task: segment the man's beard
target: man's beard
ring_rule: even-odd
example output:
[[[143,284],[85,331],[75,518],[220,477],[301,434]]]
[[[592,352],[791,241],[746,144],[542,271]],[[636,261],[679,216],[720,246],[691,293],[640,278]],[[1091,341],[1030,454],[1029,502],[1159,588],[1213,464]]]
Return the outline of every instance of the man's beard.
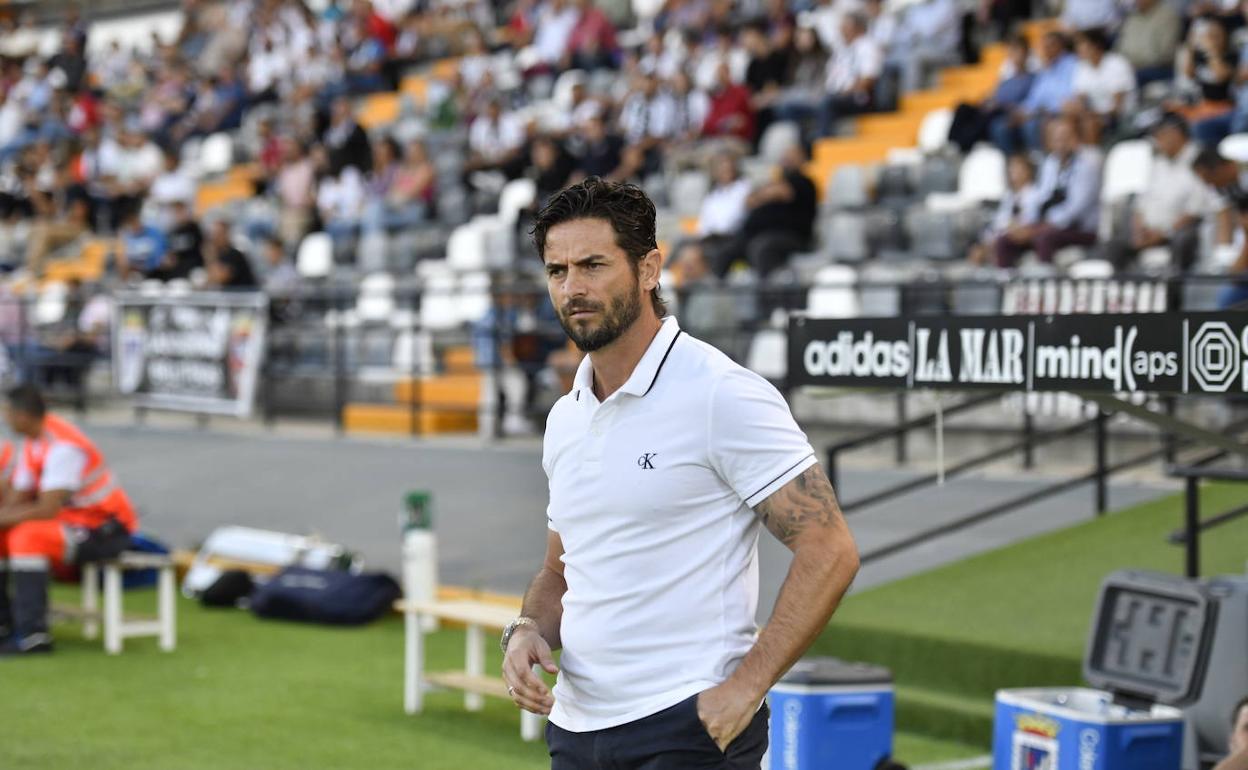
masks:
[[[612,298],[608,310],[603,304],[586,300],[573,300],[566,304],[559,315],[560,325],[581,352],[593,352],[610,344],[620,337],[639,318],[641,311],[641,302],[636,281],[632,290]],[[577,311],[592,311],[600,314],[601,320],[596,327],[578,329],[578,322],[568,320],[568,316]]]

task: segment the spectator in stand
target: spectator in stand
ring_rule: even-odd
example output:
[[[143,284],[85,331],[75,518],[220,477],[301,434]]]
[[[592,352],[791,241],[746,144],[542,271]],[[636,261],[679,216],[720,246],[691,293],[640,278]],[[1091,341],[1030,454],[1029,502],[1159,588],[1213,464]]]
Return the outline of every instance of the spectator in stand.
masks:
[[[595,116],[583,124],[578,134],[578,144],[580,148],[578,164],[578,170],[581,175],[607,178],[613,175],[620,166],[624,149],[624,140],[620,135],[608,132],[605,120],[600,116]]]
[[[530,143],[529,162],[522,175],[534,181],[536,186],[534,210],[540,210],[553,195],[568,185],[576,169],[576,161],[556,139],[540,134]]]
[[[1216,136],[1207,137],[1205,132],[1216,133],[1213,125],[1221,123],[1232,111],[1232,89],[1236,71],[1236,59],[1229,47],[1226,29],[1217,21],[1202,19],[1193,23],[1187,40],[1178,51],[1176,71],[1190,97],[1190,102],[1169,101],[1165,105],[1168,110],[1177,112],[1193,124],[1193,133],[1199,139],[1211,138],[1215,142],[1222,137]]]
[[[799,122],[805,117],[813,116],[821,102],[828,61],[828,55],[812,27],[798,27],[794,34],[794,50],[790,60],[790,68],[783,81],[783,87],[773,106],[776,120]]]
[[[553,69],[565,62],[568,54],[571,35],[580,17],[580,11],[568,0],[545,0],[538,8],[532,45],[539,63],[545,70]]]
[[[1016,154],[1024,149],[1037,150],[1042,149],[1046,118],[1061,111],[1073,94],[1073,78],[1078,59],[1069,52],[1065,36],[1057,32],[1050,32],[1044,35],[1040,45],[1040,65],[1027,96],[1021,105],[1006,113],[1000,115],[990,124],[989,132],[993,142],[1006,154]]]
[[[204,253],[207,272],[207,284],[210,288],[243,291],[256,290],[259,286],[253,270],[245,255],[231,243],[230,224],[227,220],[219,220],[210,225],[210,234]]]
[[[738,241],[748,212],[746,205],[753,187],[749,181],[741,176],[737,157],[733,152],[721,151],[713,156],[710,167],[713,186],[702,202],[698,219],[696,239],[684,243],[676,249],[673,264],[682,277],[680,285],[685,286],[685,279],[700,280],[708,275],[707,266],[713,266],[714,273],[725,274],[740,248]]]
[[[902,88],[906,91],[913,91],[924,87],[929,73],[936,67],[960,63],[961,25],[961,12],[954,0],[919,0],[906,8],[894,41],[895,50],[900,60],[902,75]]]
[[[1237,67],[1231,79],[1229,93],[1231,100],[1231,108],[1226,111],[1220,111],[1214,106],[1212,116],[1203,116],[1204,112],[1197,105],[1198,120],[1193,127],[1193,135],[1197,141],[1206,146],[1214,146],[1231,133],[1242,133],[1248,131],[1248,47],[1241,47]],[[1244,12],[1248,15],[1248,3]],[[1214,24],[1210,20],[1205,24]]]
[[[749,91],[743,86],[733,81],[729,64],[722,61],[717,71],[716,87],[710,95],[710,104],[708,113],[703,124],[701,134],[704,139],[725,139],[739,141],[747,145],[753,142],[756,134],[756,117],[753,113]]]
[[[142,222],[138,206],[132,206],[125,211],[116,248],[116,260],[119,275],[126,280],[150,275],[159,270],[164,263],[169,250],[168,240],[162,231]]]
[[[1248,302],[1248,186],[1244,182],[1237,164],[1221,156],[1216,149],[1208,148],[1201,151],[1193,162],[1193,169],[1203,182],[1220,196],[1220,202],[1231,210],[1231,216],[1235,218],[1236,242],[1240,244],[1240,252],[1227,271],[1230,281],[1219,293],[1217,304],[1220,309],[1237,308]]]
[[[787,52],[774,47],[768,36],[766,22],[756,21],[744,26],[740,33],[741,44],[750,57],[746,70],[744,83],[751,93],[750,103],[757,120],[757,135],[761,137],[775,117],[774,108],[782,93],[782,87],[788,74],[788,59]]]
[[[994,260],[994,242],[1007,231],[1022,225],[1025,212],[1032,209],[1037,191],[1035,181],[1035,168],[1030,159],[1024,154],[1016,154],[1007,159],[1007,191],[1002,199],[992,220],[981,236],[978,242],[972,245],[968,256],[969,262],[975,265],[986,265]]]
[[[996,25],[996,38],[1004,39],[1014,32],[1016,22],[1032,18],[1032,0],[979,0],[977,17],[980,24],[986,26],[991,22]]]
[[[195,270],[203,267],[203,233],[193,217],[187,201],[176,198],[171,204],[171,224],[167,236],[168,249],[160,264],[154,269],[146,272],[147,277],[163,281],[179,279],[189,279]]]
[[[950,141],[958,145],[962,153],[968,153],[975,144],[989,138],[990,128],[999,117],[1007,116],[1024,103],[1032,87],[1034,76],[1028,69],[1029,46],[1025,37],[1016,34],[1006,41],[1007,56],[1001,67],[998,85],[992,96],[979,105],[960,104],[956,109],[950,131]]]
[[[55,190],[43,192],[32,185],[28,188],[28,196],[35,218],[30,230],[25,263],[30,275],[37,277],[42,276],[46,258],[55,251],[74,242],[89,232],[90,224],[90,204],[85,194],[62,185]]]
[[[123,125],[113,152],[102,151],[100,158],[100,183],[106,195],[105,207],[111,214],[111,225],[114,229],[120,224],[119,216],[122,211],[140,206],[148,193],[153,182],[165,168],[164,155],[157,146],[146,137],[132,120],[127,120]]]
[[[375,92],[385,89],[387,84],[383,69],[387,53],[387,46],[382,40],[370,33],[369,17],[357,17],[353,44],[349,50],[345,62],[345,80],[340,84],[339,89],[353,95]]]
[[[1064,0],[1062,13],[1059,19],[1060,24],[1069,32],[1077,32],[1092,29],[1116,29],[1121,19],[1120,13],[1121,9],[1118,0]]]
[[[1219,242],[1225,242],[1229,237],[1229,211],[1215,198],[1193,170],[1193,163],[1200,150],[1199,146],[1189,140],[1189,127],[1179,115],[1167,114],[1153,128],[1151,133],[1155,149],[1146,189],[1136,197],[1129,232],[1107,243],[1107,255],[1119,269],[1127,267],[1140,252],[1150,247],[1169,246],[1172,256],[1172,265],[1183,271],[1190,269],[1196,261],[1200,243],[1200,226],[1204,217],[1219,213]]]
[[[1027,250],[1033,249],[1041,261],[1051,263],[1058,250],[1071,246],[1090,246],[1095,243],[1100,216],[1100,198],[1102,159],[1099,149],[1081,144],[1078,120],[1064,115],[1053,118],[1047,126],[1049,153],[1042,164],[1036,193],[1025,209],[1020,223],[1006,230],[996,241],[996,256],[998,265],[1011,268]]]
[[[273,300],[289,300],[299,291],[301,278],[295,266],[287,256],[280,239],[271,236],[263,239],[261,244],[266,270],[263,286],[264,291]]]
[[[662,88],[656,75],[642,73],[634,80],[635,86],[624,99],[619,111],[618,121],[622,136],[627,144],[637,147],[648,158],[651,167],[657,169],[659,165],[659,156],[663,145],[677,135],[680,104],[672,93]]]
[[[868,36],[876,42],[888,62],[896,47],[900,31],[900,27],[898,15],[886,7],[884,0],[866,0],[862,5],[861,11],[866,16],[868,27]]]
[[[512,112],[503,113],[501,98],[494,96],[488,102],[484,113],[477,116],[470,125],[468,139],[469,154],[464,169],[468,176],[468,183],[475,187],[480,183],[474,176],[477,172],[499,172],[511,166],[520,158],[526,144],[526,128],[521,119]]]
[[[316,194],[316,167],[310,154],[306,153],[301,142],[287,135],[283,141],[284,155],[283,166],[277,176],[276,185],[276,194],[278,206],[278,232],[287,248],[294,250],[306,232],[311,220]]]
[[[337,175],[333,173],[322,148],[314,148],[313,158],[317,168],[317,183],[316,206],[321,228],[330,234],[338,253],[345,253],[359,230],[365,202],[364,176],[352,165],[345,166]]]
[[[387,176],[384,172],[375,171],[369,182],[368,195],[363,218],[364,231],[399,230],[417,226],[432,216],[436,187],[436,170],[422,141],[416,138],[408,143],[402,161],[393,164],[393,172]],[[381,154],[397,153],[397,144],[387,139],[379,144],[388,146]]]
[[[616,67],[619,50],[615,28],[605,12],[590,0],[572,0],[572,5],[579,16],[569,35],[564,61],[564,69],[572,68],[590,71],[598,69],[612,69]]]
[[[1102,29],[1090,29],[1079,32],[1076,37],[1076,49],[1079,59],[1074,72],[1072,85],[1073,95],[1066,105],[1066,110],[1074,114],[1095,116],[1101,128],[1111,130],[1126,121],[1136,106],[1136,75],[1131,65],[1122,55],[1109,51],[1109,39]]]
[[[1228,743],[1229,755],[1213,769],[1216,770],[1248,770],[1248,696],[1237,703],[1231,714],[1231,733]],[[1248,292],[1245,293],[1248,298]]]
[[[1174,77],[1174,64],[1181,34],[1181,18],[1171,4],[1165,0],[1135,0],[1134,7],[1128,14],[1117,37],[1114,49],[1129,61],[1136,72],[1138,86],[1142,88],[1149,83],[1170,80]]]
[[[192,176],[180,170],[180,159],[178,153],[172,149],[166,149],[164,155],[164,170],[152,181],[147,199],[155,206],[158,219],[165,224],[170,224],[173,220],[172,208],[176,203],[191,204],[196,198],[196,184]]]
[[[847,13],[840,24],[844,44],[829,60],[823,101],[820,107],[818,119],[818,136],[832,135],[839,119],[872,111],[875,107],[875,87],[883,69],[883,53],[876,42],[867,35],[866,19],[861,13]]]
[[[337,97],[332,103],[329,123],[322,136],[322,143],[329,154],[329,172],[337,176],[344,168],[351,166],[361,173],[372,167],[371,146],[367,134],[355,119],[350,100],[345,97]]]
[[[744,257],[761,280],[776,269],[783,266],[792,255],[810,247],[817,208],[817,194],[814,184],[804,173],[803,167],[807,159],[800,145],[793,145],[786,149],[774,179],[754,190],[746,199],[747,214],[743,223],[739,243],[742,247],[734,253],[734,258]],[[712,267],[721,278],[727,274],[732,261],[724,259]]]

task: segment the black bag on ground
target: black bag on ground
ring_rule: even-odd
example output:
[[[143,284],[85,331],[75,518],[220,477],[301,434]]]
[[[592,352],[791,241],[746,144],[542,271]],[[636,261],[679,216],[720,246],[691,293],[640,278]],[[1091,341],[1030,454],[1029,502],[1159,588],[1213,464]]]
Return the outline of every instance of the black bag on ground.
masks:
[[[83,539],[77,543],[73,560],[79,565],[92,562],[101,562],[114,559],[129,548],[131,543],[131,534],[116,518],[110,517],[99,527],[85,531]]]
[[[243,570],[226,570],[209,586],[200,593],[200,602],[207,607],[230,608],[239,606],[241,600],[245,599],[253,593],[255,585],[249,573]]]
[[[357,625],[371,622],[384,614],[401,595],[401,589],[394,579],[383,573],[367,573],[355,574],[344,571],[289,567],[252,593],[250,608],[259,617],[338,625]]]

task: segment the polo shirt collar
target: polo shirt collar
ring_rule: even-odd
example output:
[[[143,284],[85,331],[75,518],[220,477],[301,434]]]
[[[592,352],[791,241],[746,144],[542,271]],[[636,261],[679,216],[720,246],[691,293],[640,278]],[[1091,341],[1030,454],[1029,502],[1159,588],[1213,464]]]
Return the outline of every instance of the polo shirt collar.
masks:
[[[645,396],[653,386],[658,377],[671,349],[682,332],[675,317],[669,315],[663,319],[660,329],[639,361],[628,379],[618,391],[639,397]],[[580,363],[574,379],[574,390],[584,390],[587,395],[592,395],[593,383],[593,371],[591,359],[588,355]]]

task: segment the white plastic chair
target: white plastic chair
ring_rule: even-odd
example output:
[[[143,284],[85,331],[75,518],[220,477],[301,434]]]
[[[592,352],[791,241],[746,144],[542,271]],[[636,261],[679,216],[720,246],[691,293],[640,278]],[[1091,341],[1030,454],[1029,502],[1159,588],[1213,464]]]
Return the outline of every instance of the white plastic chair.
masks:
[[[940,108],[928,112],[921,121],[918,134],[918,146],[924,153],[933,154],[944,150],[949,142],[949,134],[954,115],[953,110],[946,108]]]
[[[33,320],[36,325],[48,325],[58,323],[64,318],[68,303],[68,288],[66,284],[61,282],[51,282],[46,284],[39,294],[33,309]]]
[[[683,217],[698,216],[702,201],[710,189],[710,177],[703,172],[693,171],[679,173],[672,184],[669,197],[675,210]]]
[[[304,278],[316,279],[328,277],[332,271],[333,263],[333,245],[332,240],[328,233],[320,232],[307,234],[300,243],[296,256],[296,270]]]
[[[783,155],[790,147],[801,144],[801,137],[800,128],[796,123],[785,121],[770,124],[764,133],[760,141],[758,155],[770,163],[778,163]]]
[[[233,162],[233,141],[230,135],[224,132],[217,132],[205,138],[200,148],[199,161],[199,170],[202,175],[214,175],[223,173],[230,169]]]
[[[447,254],[447,265],[455,272],[469,272],[483,270],[487,265],[486,242],[486,233],[480,222],[475,219],[454,229],[448,239]]]
[[[420,314],[421,328],[427,330],[449,330],[459,327],[461,315],[457,307],[456,280],[454,274],[441,274],[432,276],[427,280],[421,297]]]
[[[1151,143],[1144,140],[1129,140],[1118,143],[1110,149],[1104,165],[1101,198],[1103,202],[1112,203],[1146,191],[1148,187],[1153,151]]]
[[[572,92],[575,85],[586,83],[586,74],[583,70],[573,69],[564,72],[557,78],[554,84],[551,100],[558,109],[566,113],[571,111],[573,107],[572,98]]]
[[[1228,136],[1221,141],[1218,146],[1219,153],[1225,158],[1233,161],[1237,163],[1248,163],[1248,133],[1241,133]]]
[[[787,335],[785,331],[774,329],[764,329],[757,332],[751,340],[747,356],[747,368],[769,380],[781,380],[787,375]]]
[[[484,317],[491,307],[492,302],[490,277],[488,273],[479,272],[466,274],[460,277],[457,301],[457,308],[459,312],[459,319],[461,323],[473,323]]]
[[[387,322],[395,310],[394,287],[394,278],[388,273],[380,272],[367,275],[361,282],[354,313],[360,322],[369,323]]]
[[[830,177],[827,189],[827,197],[829,205],[835,210],[851,209],[864,207],[869,203],[866,180],[866,171],[863,166],[855,164],[846,164],[837,167]]]
[[[518,219],[520,212],[534,203],[536,199],[537,189],[535,181],[527,178],[520,178],[508,182],[502,190],[499,203],[499,215],[503,221],[514,225]]]
[[[958,196],[969,205],[978,205],[984,203],[999,201],[1005,195],[1007,187],[1006,170],[1006,157],[999,149],[990,145],[979,145],[972,149],[963,162],[959,170],[958,183]]]
[[[820,269],[815,276],[813,285],[807,296],[807,314],[813,318],[852,318],[859,315],[859,301],[856,288],[858,278],[857,271],[852,267],[845,265],[830,265]]]

